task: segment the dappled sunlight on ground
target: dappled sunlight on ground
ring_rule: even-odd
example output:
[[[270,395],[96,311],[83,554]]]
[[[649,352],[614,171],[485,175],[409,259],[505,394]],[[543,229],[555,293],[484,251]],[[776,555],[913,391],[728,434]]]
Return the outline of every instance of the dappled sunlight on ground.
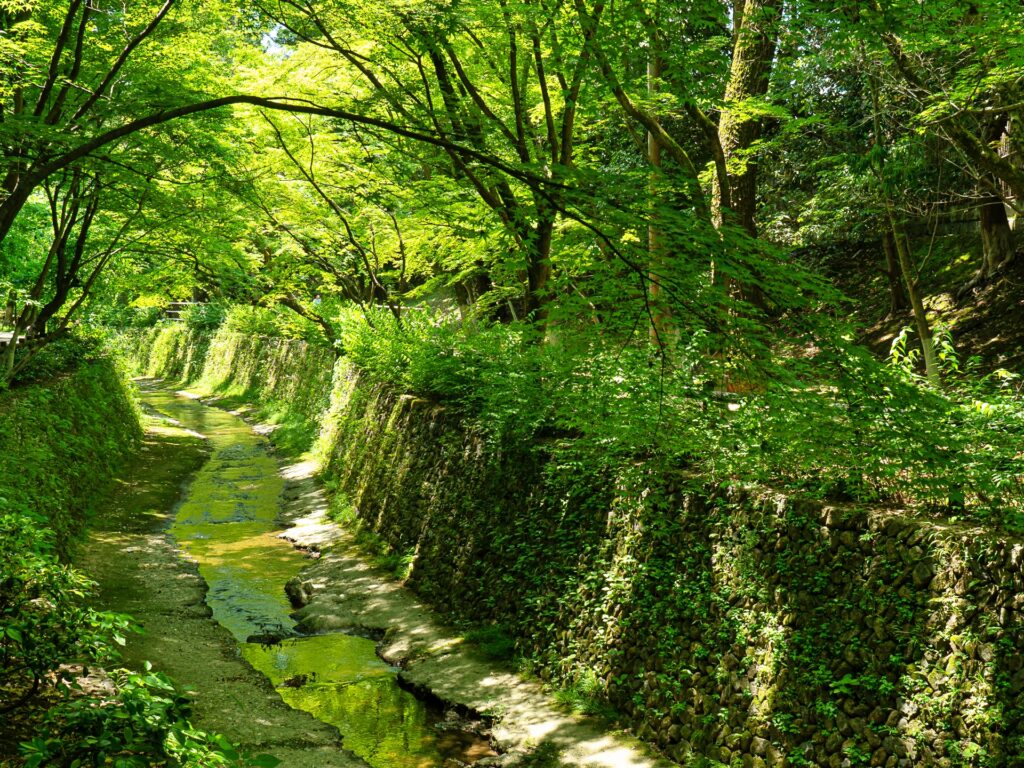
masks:
[[[342,731],[346,748],[378,768],[414,768],[441,765],[449,756],[466,761],[494,754],[484,738],[439,727],[440,712],[432,713],[415,696],[397,685],[396,670],[376,656],[374,641],[343,634],[296,637],[284,585],[297,576],[309,561],[278,534],[277,524],[285,480],[259,435],[233,415],[156,391],[146,395],[150,404],[209,437],[212,456],[196,475],[170,529],[183,552],[196,563],[208,589],[205,599],[217,621],[240,642],[243,657],[268,678],[285,702]],[[301,463],[301,472],[312,472],[312,463]]]
[[[379,649],[383,658],[401,666],[403,683],[479,713],[496,717],[491,733],[502,750],[527,751],[547,742],[558,748],[560,764],[614,768],[649,768],[675,765],[650,753],[639,741],[620,733],[610,733],[597,722],[562,712],[538,682],[525,680],[494,662],[481,660],[458,633],[444,625],[408,591],[366,560],[351,534],[326,520],[327,501],[312,477],[313,465],[291,466],[284,515],[294,525],[281,535],[300,546],[322,549],[324,554],[304,571],[303,578],[312,583],[313,601],[296,613],[300,628],[313,632],[362,629],[388,632]]]

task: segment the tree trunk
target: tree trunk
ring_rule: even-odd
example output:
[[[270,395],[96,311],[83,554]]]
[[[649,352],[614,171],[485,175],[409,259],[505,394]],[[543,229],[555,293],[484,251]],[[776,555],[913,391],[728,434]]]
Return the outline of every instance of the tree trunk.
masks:
[[[527,255],[526,264],[528,291],[526,309],[543,336],[546,327],[550,298],[549,282],[552,273],[550,258],[554,222],[546,216],[538,224],[536,231],[531,238],[532,242],[527,241]]]
[[[751,158],[742,156],[762,135],[762,120],[760,116],[749,116],[749,109],[736,109],[742,102],[765,95],[768,91],[778,32],[782,0],[745,0],[734,5],[734,46],[730,74],[725,93],[725,101],[719,122],[719,138],[726,160],[729,179],[731,210],[734,219],[753,237],[757,236],[755,217],[756,210],[757,162]],[[720,222],[723,217],[720,195],[716,191],[714,201],[715,218]]]
[[[878,155],[876,172],[882,197],[884,201],[890,231],[895,247],[898,263],[903,277],[918,333],[926,370],[926,375],[930,383],[937,388],[941,385],[941,375],[937,362],[932,335],[923,303],[917,289],[917,279],[913,268],[909,242],[897,214],[891,191],[886,185],[885,156],[884,152]],[[871,97],[874,134],[873,140],[877,147],[885,147],[885,135],[882,130],[881,116],[877,84],[874,77],[869,74],[868,81]]]
[[[663,347],[667,317],[666,313],[659,305],[659,298],[662,292],[661,280],[662,254],[661,233],[657,223],[658,179],[662,168],[661,145],[656,135],[648,130],[647,137],[648,158],[651,168],[649,187],[650,207],[647,238],[649,268],[648,281],[648,292],[650,301],[651,321],[650,333],[652,341]],[[657,40],[652,38],[647,65],[648,93],[653,99],[658,90],[661,73],[661,63]]]
[[[28,201],[35,186],[26,184],[22,180],[0,205],[0,244],[2,244],[11,230],[18,215]]]
[[[892,230],[888,228],[882,240],[886,263],[886,273],[889,285],[890,303],[889,318],[894,318],[904,313],[910,306],[908,297],[902,281],[896,242]]]
[[[904,280],[911,305],[924,359],[927,379],[937,388],[941,383],[941,378],[935,353],[932,334],[923,302],[917,289],[917,282],[914,275],[908,239],[896,219],[890,203],[889,208],[892,236],[895,244],[898,261]]]
[[[733,51],[731,67],[718,128],[719,141],[725,160],[730,198],[728,210],[716,185],[713,196],[713,218],[718,226],[731,221],[739,225],[753,238],[757,237],[756,216],[757,194],[757,161],[749,155],[749,150],[761,138],[763,123],[761,116],[752,116],[742,102],[767,95],[778,35],[782,0],[738,0],[734,5]],[[762,290],[755,285],[735,285],[734,292],[745,301],[761,309],[765,309],[766,303]]]
[[[1013,234],[1002,198],[998,196],[992,196],[983,201],[980,208],[980,225],[983,249],[983,257],[982,276],[986,278],[992,277],[1006,267],[1012,261],[1014,254],[1014,241]]]
[[[19,339],[26,334],[35,318],[35,313],[29,306],[25,306],[20,314],[16,316],[14,321],[11,340],[0,352],[0,388],[10,383],[15,371],[16,358]]]

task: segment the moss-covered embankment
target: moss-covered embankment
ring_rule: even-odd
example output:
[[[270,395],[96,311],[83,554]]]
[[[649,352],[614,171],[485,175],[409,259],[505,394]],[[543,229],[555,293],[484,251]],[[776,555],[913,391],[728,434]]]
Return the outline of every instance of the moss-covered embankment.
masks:
[[[123,377],[111,360],[100,358],[80,362],[74,370],[36,384],[22,386],[0,394],[0,510],[41,516],[55,533],[58,551],[66,556],[76,537],[81,534],[96,504],[103,498],[119,467],[136,449],[141,436],[138,414]]]
[[[692,749],[730,765],[1024,766],[1024,545],[961,527],[940,525],[891,512],[835,507],[765,495],[709,496],[683,481],[635,465],[604,477],[572,463],[551,464],[542,445],[493,449],[438,406],[368,385],[353,371],[340,371],[326,430],[334,446],[326,470],[366,523],[397,549],[416,556],[408,584],[436,605],[460,617],[504,623],[539,662],[541,671],[564,683],[574,680],[608,698],[640,735],[681,761]]]
[[[124,353],[138,375],[159,377],[219,398],[223,404],[251,404],[258,407],[257,418],[278,425],[275,443],[293,451],[308,449],[319,429],[319,420],[328,403],[335,356],[331,350],[298,340],[264,337],[221,331],[212,334],[187,329],[183,326],[165,326],[131,333],[122,337]]]
[[[326,475],[366,524],[398,552],[414,558],[408,584],[440,609],[463,619],[498,622],[511,632],[542,674],[611,701],[635,731],[681,762],[693,751],[734,766],[1024,766],[1024,544],[958,525],[944,525],[902,514],[750,494],[714,495],[688,480],[640,463],[604,471],[570,460],[563,445],[557,463],[544,445],[492,446],[443,408],[365,381],[342,361],[335,370],[334,392],[320,435]]]

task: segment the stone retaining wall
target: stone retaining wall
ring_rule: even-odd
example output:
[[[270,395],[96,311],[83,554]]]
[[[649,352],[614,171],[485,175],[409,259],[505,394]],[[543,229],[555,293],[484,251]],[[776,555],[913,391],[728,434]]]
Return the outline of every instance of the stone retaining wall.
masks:
[[[356,372],[341,366],[323,436],[330,458],[326,474],[353,505],[360,519],[395,549],[416,558],[407,584],[437,606],[459,619],[498,622],[518,637],[521,650],[536,659],[540,673],[606,699],[621,712],[630,728],[681,763],[698,754],[731,766],[1024,766],[1024,545],[964,525],[942,524],[890,511],[835,506],[753,493],[710,494],[696,481],[639,464],[605,475],[568,462],[553,463],[543,445],[498,449],[464,430],[442,407],[360,381]]]
[[[498,624],[512,634],[540,674],[618,709],[625,724],[680,763],[761,768],[768,766],[947,766],[1024,767],[1024,545],[963,524],[945,524],[891,511],[838,506],[751,492],[711,493],[696,479],[643,460],[616,468],[596,467],[583,455],[574,460],[571,437],[557,436],[535,445],[496,445],[464,428],[446,408],[363,380],[342,360],[335,368],[331,407],[322,420],[318,450],[325,460],[324,477],[364,524],[399,553],[414,559],[407,585],[454,619]],[[222,354],[204,363],[203,376],[265,376]],[[309,369],[301,351],[291,348],[286,356],[268,358],[285,382]],[[179,340],[181,361],[200,342]],[[244,359],[263,359],[255,340]]]
[[[265,418],[273,414],[277,422],[293,420],[303,423],[303,431],[315,432],[320,418],[327,405],[335,356],[329,349],[314,346],[302,340],[245,335],[224,330],[213,333],[197,330],[176,323],[123,334],[122,346],[135,373],[167,379],[212,395],[237,398],[262,406]]]

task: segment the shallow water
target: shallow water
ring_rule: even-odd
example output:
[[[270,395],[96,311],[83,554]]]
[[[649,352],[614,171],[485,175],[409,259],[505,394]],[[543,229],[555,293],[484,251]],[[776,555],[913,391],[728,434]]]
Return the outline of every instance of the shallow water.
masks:
[[[195,476],[170,530],[184,552],[195,561],[209,589],[206,599],[216,620],[233,634],[245,659],[272,682],[286,703],[340,729],[345,747],[376,768],[424,768],[442,764],[448,757],[468,762],[491,753],[484,739],[442,730],[440,715],[397,684],[397,671],[376,656],[374,641],[342,634],[291,637],[273,646],[245,642],[249,636],[271,633],[293,635],[295,625],[283,586],[305,566],[303,555],[277,536],[276,522],[283,482],[263,442],[240,418],[166,391],[144,390],[143,402],[209,439],[212,450],[210,459]]]

